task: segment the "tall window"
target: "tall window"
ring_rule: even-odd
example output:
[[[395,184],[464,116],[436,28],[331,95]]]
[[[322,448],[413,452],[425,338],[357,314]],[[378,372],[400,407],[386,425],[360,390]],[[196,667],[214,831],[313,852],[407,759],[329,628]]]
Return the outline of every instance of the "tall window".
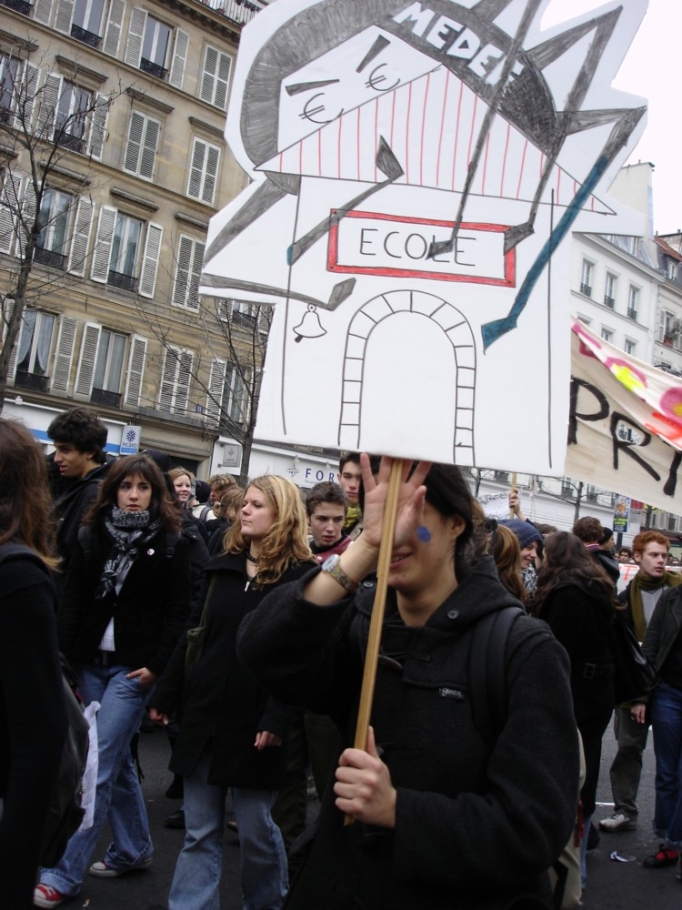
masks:
[[[129,290],[133,290],[143,222],[118,212],[116,217],[116,221],[112,241],[112,248],[109,269],[109,283]]]
[[[168,54],[172,31],[170,27],[148,15],[146,23],[142,45],[141,69],[161,78],[166,78]]]
[[[195,137],[193,146],[190,167],[187,195],[211,205],[214,199],[220,158],[220,148]]]
[[[0,55],[0,122],[9,123],[11,116],[11,108],[14,95],[18,72],[18,61],[5,55]]]
[[[636,321],[638,313],[639,293],[639,289],[630,284],[628,300],[628,311],[627,313],[628,317]]]
[[[40,210],[40,218],[41,230],[36,242],[35,259],[40,263],[62,269],[66,268],[67,259],[69,214],[72,201],[72,196],[53,188],[48,188],[44,193]]]
[[[95,47],[99,45],[105,4],[105,0],[75,0],[71,31],[71,35],[76,39]]]
[[[17,354],[15,385],[26,388],[33,388],[43,391],[47,391],[47,374],[52,340],[56,319],[54,315],[30,309],[26,309],[23,314]]]
[[[204,67],[201,79],[200,92],[200,99],[222,110],[226,109],[229,78],[231,66],[231,57],[208,45],[205,52]]]
[[[97,395],[101,392],[117,395],[120,391],[123,368],[123,364],[127,339],[125,335],[115,333],[103,328],[99,340],[97,357],[95,367],[92,400],[96,403],[106,403],[107,396]]]
[[[93,97],[92,92],[64,80],[55,115],[55,137],[59,144],[79,152],[84,150],[88,113],[92,110]]]
[[[636,352],[636,342],[628,339],[626,339],[625,342],[624,349],[627,354],[635,356]]]
[[[593,264],[584,258],[582,262],[580,292],[586,296],[591,297],[592,289],[593,268]]]
[[[612,342],[614,333],[612,330],[602,327],[601,332],[601,338],[608,342]]]
[[[153,178],[155,159],[160,128],[160,122],[134,110],[131,114],[123,170],[150,180]]]
[[[614,274],[608,272],[606,273],[604,304],[612,309],[615,307],[615,303],[617,283],[617,278]]]

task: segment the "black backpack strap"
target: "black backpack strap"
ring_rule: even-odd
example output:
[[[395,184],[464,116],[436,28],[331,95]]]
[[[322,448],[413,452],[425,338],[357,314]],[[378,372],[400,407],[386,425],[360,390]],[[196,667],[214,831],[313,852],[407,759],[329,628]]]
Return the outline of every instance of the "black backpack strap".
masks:
[[[517,617],[525,613],[521,607],[507,607],[488,615],[476,624],[469,654],[469,674],[474,724],[487,743],[491,748],[504,725],[507,709],[506,686],[506,646],[511,627]]]
[[[92,529],[90,525],[81,525],[78,530],[77,539],[84,553],[87,562],[89,562],[92,550]]]
[[[182,536],[179,531],[168,531],[166,534],[166,556],[168,559],[172,559],[175,553],[175,549]]]

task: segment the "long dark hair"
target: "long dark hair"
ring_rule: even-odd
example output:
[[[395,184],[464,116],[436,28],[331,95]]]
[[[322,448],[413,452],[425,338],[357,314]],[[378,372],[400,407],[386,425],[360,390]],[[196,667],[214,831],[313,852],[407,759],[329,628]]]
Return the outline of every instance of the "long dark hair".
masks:
[[[613,583],[604,570],[591,556],[580,539],[574,534],[567,532],[557,532],[546,537],[544,543],[544,562],[539,574],[535,602],[535,610],[540,607],[548,595],[559,583],[570,582],[589,587],[606,595],[614,602],[615,591]]]
[[[163,476],[157,465],[149,456],[141,454],[121,458],[111,466],[100,486],[97,499],[83,519],[83,524],[93,524],[97,522],[101,514],[112,505],[117,505],[117,493],[122,482],[130,476],[137,474],[149,483],[152,489],[150,513],[154,519],[158,518],[164,531],[179,531],[181,522],[180,515],[170,496]]]
[[[52,568],[57,567],[58,561],[55,555],[54,532],[47,478],[47,468],[44,456],[29,430],[22,423],[0,417],[0,544],[14,539],[28,546]]]

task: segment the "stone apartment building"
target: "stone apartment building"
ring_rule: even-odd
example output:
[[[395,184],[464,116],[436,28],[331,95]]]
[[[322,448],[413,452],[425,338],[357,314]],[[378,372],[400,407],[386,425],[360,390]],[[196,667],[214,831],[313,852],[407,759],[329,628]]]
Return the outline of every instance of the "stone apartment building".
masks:
[[[45,181],[26,297],[27,306],[11,356],[5,415],[20,417],[40,440],[55,412],[82,402],[95,408],[110,428],[110,449],[115,453],[138,433],[140,445],[169,451],[178,462],[206,473],[226,413],[237,414],[240,394],[222,329],[229,316],[248,330],[253,317],[248,308],[231,302],[199,301],[197,287],[209,217],[244,187],[245,178],[222,138],[232,71],[242,25],[258,12],[260,3],[237,0],[0,0],[0,289],[7,308],[25,257],[27,237],[21,233],[37,208],[32,176]]]

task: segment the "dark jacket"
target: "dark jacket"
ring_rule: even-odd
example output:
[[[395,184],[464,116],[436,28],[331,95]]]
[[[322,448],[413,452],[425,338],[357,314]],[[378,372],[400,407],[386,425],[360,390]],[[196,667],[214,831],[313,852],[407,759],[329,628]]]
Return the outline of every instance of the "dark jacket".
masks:
[[[547,622],[555,636],[567,651],[571,664],[571,683],[576,719],[580,725],[582,719],[605,709],[609,714],[614,704],[613,680],[615,668],[611,626],[615,608],[611,597],[598,585],[589,586],[573,581],[561,582],[550,591],[540,610],[539,617]]]
[[[56,579],[59,599],[63,597],[65,582],[73,555],[76,549],[78,530],[82,522],[83,517],[97,497],[100,485],[114,461],[110,455],[104,463],[90,472],[84,478],[66,482],[55,500],[54,513],[57,521],[56,538],[57,550],[62,560],[59,574]]]
[[[47,568],[36,565],[36,557],[8,558],[0,572],[0,797],[4,802],[0,825],[0,904],[13,910],[29,910],[33,905],[33,893],[40,856],[40,844],[52,790],[58,774],[63,743],[68,729],[68,721],[64,704],[56,631],[56,599],[54,587]]]
[[[588,551],[593,560],[604,570],[609,578],[613,581],[616,586],[620,580],[620,566],[614,557],[599,547],[593,548],[587,547]]]
[[[101,522],[92,527],[89,556],[77,540],[70,571],[67,579],[58,627],[60,648],[74,662],[91,662],[98,652],[101,640],[111,618],[115,617],[116,661],[136,669],[146,667],[157,675],[162,673],[187,620],[191,602],[190,566],[187,545],[184,539],[176,539],[169,559],[167,535],[160,530],[152,540],[142,545],[118,595],[112,594],[99,598],[95,595],[100,587],[102,571],[112,547],[112,540]]]
[[[170,768],[175,773],[189,777],[206,749],[213,751],[209,782],[252,789],[277,789],[285,771],[286,749],[274,746],[257,751],[253,744],[258,731],[268,731],[285,739],[288,727],[288,713],[272,699],[236,655],[237,630],[244,616],[256,610],[273,586],[256,587],[248,581],[245,555],[225,554],[211,558],[207,565],[203,595],[188,624],[189,628],[199,626],[205,604],[205,637],[201,656],[189,673],[185,675],[186,635],[181,638],[166,671],[154,691],[149,703],[167,716],[177,709],[181,715],[180,732],[174,747]],[[280,584],[293,580],[310,569],[310,563],[291,568],[286,572]]]
[[[481,561],[422,627],[406,627],[397,613],[395,595],[389,591],[372,717],[377,741],[397,792],[395,830],[344,824],[330,788],[321,811],[319,830],[308,861],[287,905],[293,910],[352,910],[363,906],[375,910],[473,910],[510,908],[525,895],[524,908],[551,906],[545,871],[558,857],[574,825],[578,784],[578,749],[569,688],[567,656],[543,623],[525,616],[516,620],[510,634],[506,659],[507,719],[492,750],[473,721],[468,670],[472,626],[487,613],[518,603],[500,584],[490,557]],[[323,609],[304,600],[302,591],[310,576],[273,592],[241,626],[239,653],[261,681],[278,697],[335,717],[348,745],[352,742],[363,667],[363,656],[376,584],[368,578],[355,596]]]
[[[663,593],[656,606],[652,616],[641,648],[659,673],[678,638],[682,629],[682,585],[669,589]]]

